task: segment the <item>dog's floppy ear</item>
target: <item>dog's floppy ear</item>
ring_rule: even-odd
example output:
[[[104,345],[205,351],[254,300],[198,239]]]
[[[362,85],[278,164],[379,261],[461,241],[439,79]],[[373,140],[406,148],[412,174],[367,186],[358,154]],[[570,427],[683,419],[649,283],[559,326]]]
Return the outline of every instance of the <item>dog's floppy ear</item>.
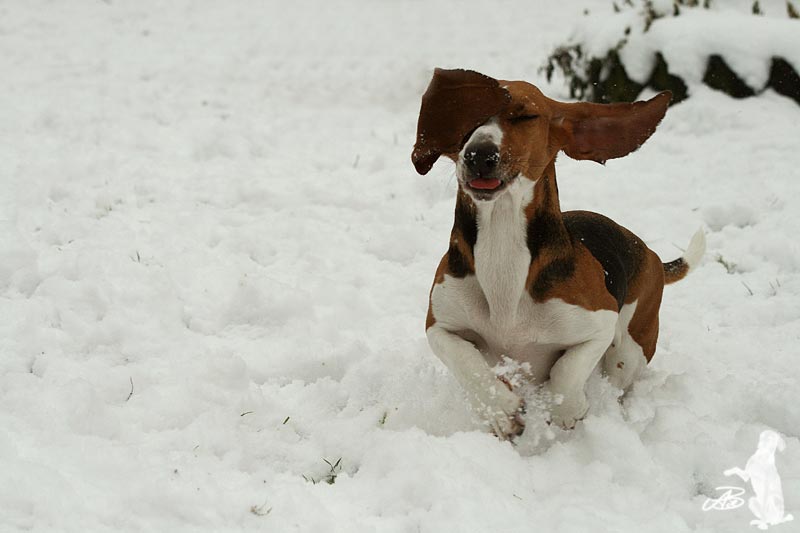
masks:
[[[648,139],[664,116],[672,95],[670,91],[665,91],[646,101],[613,104],[573,103],[563,103],[550,100],[550,105],[554,111],[551,126],[553,148],[562,150],[570,157],[581,160],[593,160],[602,164],[609,159],[622,157],[634,151]]]
[[[441,154],[458,152],[466,135],[494,115],[498,114],[510,100],[510,95],[506,89],[502,88],[497,80],[476,72],[467,70],[446,70],[437,68],[429,85],[423,96],[418,123],[416,141],[412,155],[412,161],[418,173],[423,175],[428,172]]]

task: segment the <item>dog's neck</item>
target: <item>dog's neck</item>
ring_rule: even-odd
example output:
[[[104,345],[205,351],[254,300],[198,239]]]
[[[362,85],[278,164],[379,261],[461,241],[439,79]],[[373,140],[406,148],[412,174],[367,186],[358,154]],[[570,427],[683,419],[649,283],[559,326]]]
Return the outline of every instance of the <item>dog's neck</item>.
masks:
[[[532,267],[548,258],[564,257],[570,255],[573,251],[568,232],[564,224],[559,200],[554,161],[552,161],[545,169],[536,183],[532,200],[525,206],[525,213],[527,221],[527,243],[532,259]]]
[[[552,162],[536,182],[521,176],[515,179],[501,196],[492,202],[476,201],[461,189],[457,197],[456,216],[451,242],[457,241],[474,228],[476,235],[471,252],[473,270],[488,302],[490,319],[498,326],[514,324],[520,300],[525,293],[531,267],[549,257],[567,255],[571,249],[568,233],[562,221],[555,177],[554,166]]]

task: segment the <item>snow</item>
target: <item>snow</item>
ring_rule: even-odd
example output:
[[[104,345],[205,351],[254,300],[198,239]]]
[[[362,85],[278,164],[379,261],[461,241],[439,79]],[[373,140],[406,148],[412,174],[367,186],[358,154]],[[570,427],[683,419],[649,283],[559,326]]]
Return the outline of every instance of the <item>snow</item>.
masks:
[[[708,56],[715,54],[722,55],[733,71],[737,73],[748,86],[761,90],[768,82],[771,57],[784,57],[796,70],[800,68],[800,21],[788,19],[767,18],[733,12],[718,12],[702,9],[687,10],[678,17],[668,17],[658,20],[647,33],[633,33],[620,55],[632,79],[645,83],[652,73],[653,58],[657,52],[661,52],[669,66],[670,73],[677,75],[688,83],[696,84],[702,82]],[[633,67],[649,63],[646,68]]]
[[[440,161],[426,177],[417,176],[410,161],[420,97],[435,66],[472,68],[499,78],[532,80],[552,97],[565,98],[563,86],[546,86],[536,69],[583,11],[579,3],[510,0],[467,7],[455,1],[198,3],[175,1],[54,3],[37,0],[0,6],[0,184],[0,531],[586,531],[598,528],[618,532],[749,531],[749,510],[701,511],[716,486],[735,484],[722,470],[745,463],[766,427],[784,434],[788,448],[777,456],[788,512],[800,512],[800,393],[796,346],[800,333],[800,190],[797,104],[769,91],[755,99],[735,100],[702,86],[693,87],[692,98],[670,110],[653,138],[633,155],[601,165],[559,158],[558,171],[562,207],[601,211],[637,233],[666,261],[677,257],[699,225],[707,226],[708,255],[690,277],[666,289],[656,359],[620,407],[617,392],[596,375],[589,384],[591,413],[573,432],[547,431],[530,412],[528,430],[515,447],[492,436],[469,412],[458,385],[428,349],[423,332],[429,285],[450,233],[455,189],[452,164]],[[777,530],[798,531],[796,521]]]
[[[800,21],[787,18],[785,0],[760,1],[762,16],[752,15],[752,1],[727,0],[711,2],[710,9],[682,7],[679,16],[673,16],[673,1],[662,0],[651,4],[659,16],[645,33],[641,1],[628,8],[624,2],[617,2],[623,9],[618,13],[614,13],[611,3],[598,3],[592,6],[588,16],[578,17],[569,42],[580,43],[587,56],[601,58],[625,40],[618,53],[629,77],[640,83],[646,83],[652,74],[657,52],[663,55],[671,74],[678,75],[691,88],[703,81],[709,55],[721,55],[746,84],[758,91],[766,86],[769,76],[770,62],[773,57],[780,57],[800,71]]]

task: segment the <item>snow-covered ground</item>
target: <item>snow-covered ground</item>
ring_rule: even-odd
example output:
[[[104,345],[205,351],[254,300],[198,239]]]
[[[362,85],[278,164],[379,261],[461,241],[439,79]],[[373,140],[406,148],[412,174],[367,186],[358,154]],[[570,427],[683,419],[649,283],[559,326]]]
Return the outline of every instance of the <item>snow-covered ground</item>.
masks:
[[[676,257],[698,226],[706,225],[709,248],[706,260],[688,279],[666,289],[657,357],[621,407],[609,386],[596,376],[590,384],[593,411],[574,431],[544,435],[532,426],[515,447],[492,436],[471,415],[456,383],[428,348],[423,332],[428,290],[450,232],[455,186],[452,165],[441,162],[424,178],[409,163],[420,99],[435,66],[473,68],[498,78],[534,80],[552,97],[565,97],[563,86],[546,86],[536,69],[583,9],[578,2],[510,0],[469,4],[455,1],[232,2],[144,1],[30,2],[0,3],[0,531],[141,531],[620,532],[750,531],[748,508],[705,512],[700,508],[718,485],[745,485],[721,472],[745,464],[764,428],[783,433],[788,447],[777,456],[788,511],[800,518],[800,149],[800,106],[773,93],[738,101],[700,86],[667,116],[652,139],[632,156],[600,165],[560,158],[558,168],[562,207],[601,211],[639,234],[666,260]],[[779,532],[800,531],[797,521],[773,527]]]

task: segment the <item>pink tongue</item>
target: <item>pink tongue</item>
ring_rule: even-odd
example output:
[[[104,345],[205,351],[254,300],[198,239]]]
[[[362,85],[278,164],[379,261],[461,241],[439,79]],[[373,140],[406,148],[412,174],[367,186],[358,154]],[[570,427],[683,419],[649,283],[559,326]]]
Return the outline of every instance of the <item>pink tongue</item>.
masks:
[[[476,178],[469,182],[470,186],[476,189],[486,189],[488,190],[495,189],[500,186],[501,183],[499,179],[492,179]]]

